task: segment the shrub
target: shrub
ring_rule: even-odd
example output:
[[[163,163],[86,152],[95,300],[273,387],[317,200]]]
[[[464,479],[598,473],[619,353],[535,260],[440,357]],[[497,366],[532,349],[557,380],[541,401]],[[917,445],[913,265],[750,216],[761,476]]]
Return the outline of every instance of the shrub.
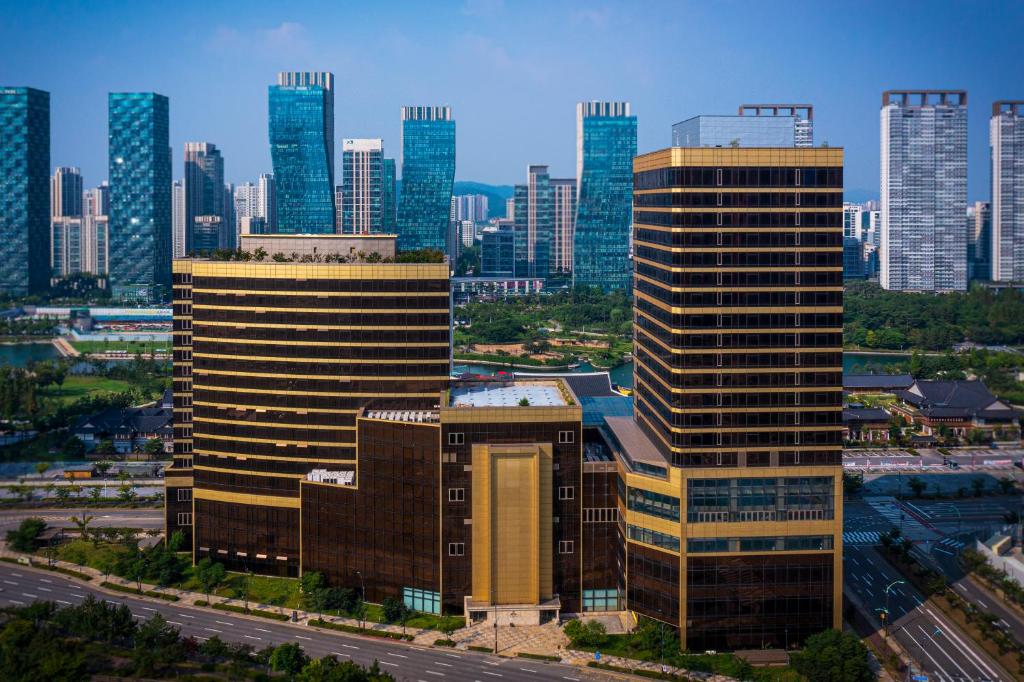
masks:
[[[604,643],[607,637],[606,629],[602,623],[592,620],[585,623],[575,618],[565,625],[564,631],[573,646],[596,647]]]

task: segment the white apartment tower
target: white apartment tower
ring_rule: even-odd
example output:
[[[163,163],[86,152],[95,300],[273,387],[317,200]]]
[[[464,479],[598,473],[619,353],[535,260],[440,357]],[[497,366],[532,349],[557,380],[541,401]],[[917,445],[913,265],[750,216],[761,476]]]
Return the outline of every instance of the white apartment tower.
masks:
[[[1013,282],[1024,282],[1024,100],[1008,101],[994,102],[990,121],[991,187],[991,275],[992,281]]]
[[[187,254],[186,232],[187,218],[185,186],[183,180],[177,180],[172,182],[172,245],[174,258],[184,258]]]
[[[881,127],[881,216],[880,283],[883,288],[899,291],[965,291],[968,283],[966,214],[967,192],[967,93],[963,91],[928,90],[900,91],[883,92],[880,115]]]

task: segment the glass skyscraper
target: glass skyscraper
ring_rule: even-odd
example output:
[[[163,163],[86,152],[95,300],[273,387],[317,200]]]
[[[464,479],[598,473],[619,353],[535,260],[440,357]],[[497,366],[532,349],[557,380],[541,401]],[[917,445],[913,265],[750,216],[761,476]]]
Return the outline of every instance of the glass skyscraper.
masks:
[[[400,250],[428,248],[445,250],[450,224],[451,201],[454,181],[456,153],[455,122],[449,106],[410,106],[402,108],[402,185],[398,219],[398,246]]]
[[[578,194],[573,253],[573,280],[576,285],[598,286],[605,290],[630,288],[631,272],[629,257],[630,232],[632,221],[633,162],[637,147],[637,121],[627,102],[582,102],[577,104],[577,188]]]
[[[112,294],[116,298],[141,301],[169,300],[171,279],[172,231],[172,201],[171,153],[169,145],[169,99],[156,93],[110,93],[108,98],[109,114],[109,176],[111,185],[109,235],[109,276]]]
[[[514,190],[517,209],[514,216],[515,234],[515,277],[526,277],[547,278],[550,271],[551,245],[553,233],[552,210],[552,193],[550,177],[547,165],[529,165],[528,170],[528,182],[524,185],[517,185]]]
[[[24,295],[45,289],[49,286],[50,241],[49,237],[50,223],[50,105],[48,92],[26,87],[0,87],[0,292],[16,295]]]
[[[991,246],[990,259],[992,280],[1004,282],[1024,282],[1024,100],[994,102],[990,122],[990,146],[992,177],[991,228]]]
[[[343,233],[356,234],[378,234],[383,232],[383,144],[381,139],[345,139],[342,143],[342,183],[339,231]]]
[[[335,224],[333,157],[333,75],[321,74],[330,77],[319,80],[328,87],[319,84],[301,85],[278,85],[269,87],[269,133],[277,199],[276,233],[334,233]]]
[[[190,253],[199,250],[196,244],[196,234],[198,230],[206,231],[210,221],[197,222],[197,218],[204,216],[212,216],[225,217],[224,159],[215,144],[207,142],[186,142],[184,150],[184,192],[186,237],[185,252]],[[228,248],[231,244],[225,243],[212,248]],[[208,246],[209,240],[203,242]]]
[[[384,158],[382,168],[382,215],[384,232],[391,234],[395,233],[397,229],[397,204],[396,169],[395,158]]]
[[[967,188],[967,92],[927,90],[923,91],[888,91],[883,93],[880,113],[881,133],[881,216],[880,283],[883,288],[898,291],[965,291],[968,285],[966,210]]]

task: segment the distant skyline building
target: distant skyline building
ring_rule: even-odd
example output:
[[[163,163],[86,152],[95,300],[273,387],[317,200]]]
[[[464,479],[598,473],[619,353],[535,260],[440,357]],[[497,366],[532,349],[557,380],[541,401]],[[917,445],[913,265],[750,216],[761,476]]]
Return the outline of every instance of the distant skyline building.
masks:
[[[237,186],[233,192],[234,210],[236,220],[236,224],[241,235],[241,222],[243,218],[257,217],[257,185],[252,182],[246,182]]]
[[[487,222],[489,215],[489,205],[488,196],[481,194],[467,194],[454,196],[456,203],[456,214],[455,219],[461,221],[468,220],[478,224]]]
[[[991,202],[977,201],[968,207],[967,216],[968,242],[968,275],[969,281],[991,281],[992,247],[992,217]]]
[[[577,209],[574,229],[573,284],[597,286],[605,290],[630,289],[632,276],[629,255],[632,222],[633,160],[637,151],[637,118],[631,114],[629,102],[593,102],[577,103]]]
[[[894,90],[883,92],[880,114],[881,128],[881,174],[880,183],[882,232],[880,252],[880,283],[883,288],[896,291],[965,291],[968,283],[966,214],[967,192],[967,93],[963,91],[929,90]]]
[[[813,146],[813,129],[811,125],[812,107],[806,104],[802,117],[794,113],[793,106],[769,105],[743,105],[738,115],[699,115],[672,125],[672,145],[682,147],[808,147]]]
[[[51,261],[51,281],[81,273],[91,274],[104,279],[107,272],[108,253],[107,248],[107,236],[108,220],[106,216],[86,215],[84,216],[54,216],[51,220]]]
[[[335,232],[333,117],[334,94],[333,75],[327,72],[307,73],[279,73],[279,85],[269,86],[269,134],[278,206],[275,231],[282,233],[331,233]]]
[[[385,234],[397,234],[397,213],[398,205],[396,164],[394,158],[384,158],[382,168],[382,217]]]
[[[990,122],[990,150],[992,175],[991,188],[991,280],[1001,282],[1024,282],[1024,100],[1005,100],[994,102]]]
[[[51,217],[79,217],[83,215],[83,202],[84,196],[82,175],[80,169],[76,167],[57,167],[51,179],[50,189]]]
[[[109,232],[109,271],[112,294],[115,298],[144,302],[168,300],[170,296],[172,243],[171,206],[172,179],[169,140],[169,100],[165,96],[149,92],[139,93],[110,93],[108,97],[109,115],[109,174],[111,190]]]
[[[383,194],[384,164],[382,139],[358,139],[350,138],[342,140],[342,182],[340,196],[340,220],[338,224],[339,232],[350,234],[378,234],[384,232]]]
[[[84,200],[83,211],[84,215],[105,216],[109,214],[110,196],[110,189],[108,181],[104,181],[98,186],[84,191]]]
[[[48,92],[28,87],[0,87],[0,292],[11,295],[20,296],[41,291],[49,287],[50,235],[50,96]]]
[[[188,252],[187,248],[186,207],[185,185],[184,180],[175,180],[172,184],[172,232],[173,258],[181,258],[186,256]]]
[[[548,165],[529,165],[527,169],[527,183],[523,185],[516,185],[514,189],[517,209],[514,220],[515,230],[515,277],[547,278],[549,270],[553,227],[552,222],[552,198]]]
[[[456,129],[450,106],[406,106],[401,109],[402,123],[402,187],[398,212],[398,249],[403,250],[429,248],[445,250],[450,230],[450,212],[456,161]]]
[[[550,182],[552,194],[552,229],[551,252],[549,269],[551,273],[571,273],[573,266],[573,235],[576,210],[577,187],[575,178],[564,179],[552,178]]]
[[[793,147],[814,147],[813,126],[813,106],[809,104],[769,104],[744,104],[739,106],[739,116],[768,117],[792,117],[794,125],[794,136]]]
[[[515,201],[514,196],[506,199],[505,204],[505,218],[510,219],[514,219],[515,207]]]
[[[257,192],[256,197],[257,207],[257,211],[254,215],[257,217],[263,218],[267,227],[271,232],[276,231],[277,225],[277,197],[275,176],[272,174],[264,173],[259,176],[257,182]]]
[[[488,277],[513,278],[515,270],[515,228],[513,219],[506,218],[497,220],[497,225],[485,227],[481,234],[481,276]]]
[[[186,239],[185,252],[189,253],[193,252],[195,221],[198,216],[224,216],[224,159],[214,143],[206,142],[186,142],[184,146],[184,178]]]

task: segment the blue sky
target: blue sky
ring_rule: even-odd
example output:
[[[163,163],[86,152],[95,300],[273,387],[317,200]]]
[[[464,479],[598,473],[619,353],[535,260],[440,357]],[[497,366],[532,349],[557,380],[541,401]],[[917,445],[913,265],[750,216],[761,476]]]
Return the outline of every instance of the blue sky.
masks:
[[[170,96],[174,176],[180,177],[184,141],[211,140],[224,150],[227,180],[240,183],[270,169],[265,92],[278,70],[321,69],[336,73],[336,137],[383,137],[387,154],[398,156],[401,104],[452,104],[458,124],[457,179],[509,184],[524,181],[527,163],[547,163],[558,177],[575,175],[575,101],[586,99],[629,99],[639,120],[639,148],[642,153],[669,145],[671,123],[701,113],[733,113],[740,102],[805,101],[815,105],[816,141],[847,149],[847,188],[877,194],[879,154],[878,109],[882,90],[893,88],[965,88],[970,96],[969,198],[988,197],[988,116],[993,99],[1024,99],[1024,2],[772,2],[657,2],[468,0],[407,2],[145,2],[47,2],[2,0],[0,11],[0,85],[30,85],[52,92],[52,165],[79,165],[90,187],[107,177],[106,92],[149,89]]]

